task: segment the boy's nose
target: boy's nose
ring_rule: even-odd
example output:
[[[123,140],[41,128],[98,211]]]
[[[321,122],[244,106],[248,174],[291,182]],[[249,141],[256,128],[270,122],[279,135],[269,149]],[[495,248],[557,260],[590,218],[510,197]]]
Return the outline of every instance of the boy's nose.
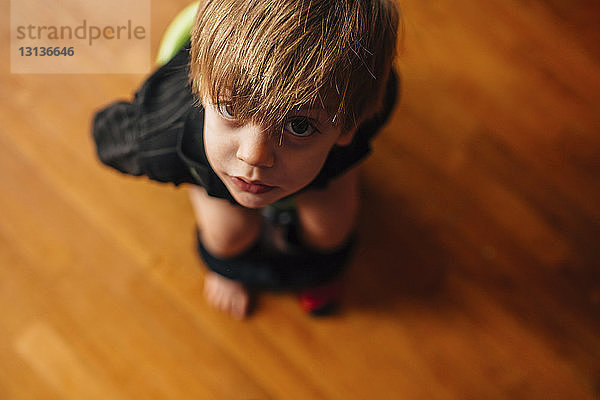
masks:
[[[254,167],[263,167],[267,168],[273,166],[275,159],[273,148],[272,137],[268,132],[255,125],[249,125],[242,133],[236,155],[238,159]]]

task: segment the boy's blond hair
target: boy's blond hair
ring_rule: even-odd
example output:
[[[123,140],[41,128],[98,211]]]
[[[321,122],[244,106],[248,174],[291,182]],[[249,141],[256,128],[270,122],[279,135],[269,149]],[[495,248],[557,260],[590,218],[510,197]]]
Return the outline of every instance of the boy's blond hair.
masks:
[[[325,109],[332,121],[347,131],[379,110],[395,51],[399,16],[393,0],[201,0],[192,35],[190,77],[193,89],[198,97],[218,106],[226,102],[233,108],[236,118],[265,124],[280,126],[288,113],[304,107],[319,107]]]

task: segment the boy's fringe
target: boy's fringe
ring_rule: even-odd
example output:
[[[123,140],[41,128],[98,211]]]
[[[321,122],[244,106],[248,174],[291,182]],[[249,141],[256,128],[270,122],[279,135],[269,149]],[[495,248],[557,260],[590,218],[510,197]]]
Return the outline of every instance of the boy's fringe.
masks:
[[[341,124],[342,129],[349,130],[378,111],[381,106],[381,99],[395,52],[399,17],[398,12],[392,0],[201,0],[192,35],[190,78],[194,91],[198,97],[218,106],[225,102],[234,108],[237,119],[250,120],[265,126],[281,126],[286,116],[295,109],[319,107],[325,109],[333,122]]]

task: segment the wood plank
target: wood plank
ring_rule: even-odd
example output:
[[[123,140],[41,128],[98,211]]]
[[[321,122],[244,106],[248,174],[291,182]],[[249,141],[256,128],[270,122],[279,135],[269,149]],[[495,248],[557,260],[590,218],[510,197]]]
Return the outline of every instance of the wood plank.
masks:
[[[407,35],[397,64],[403,76],[403,101],[374,142],[374,151],[363,167],[363,206],[359,226],[360,243],[346,280],[346,299],[340,315],[315,321],[301,312],[294,294],[261,294],[256,314],[239,323],[209,308],[202,296],[203,267],[195,254],[193,214],[184,189],[121,175],[99,164],[89,132],[93,111],[115,99],[130,99],[144,75],[10,75],[7,34],[0,41],[0,115],[0,398],[15,400],[35,398],[243,399],[591,399],[600,397],[600,221],[600,27],[597,1],[513,0],[420,2],[401,0]],[[152,51],[155,55],[161,35],[170,20],[188,2],[152,2]],[[9,29],[9,2],[0,3],[0,27]]]

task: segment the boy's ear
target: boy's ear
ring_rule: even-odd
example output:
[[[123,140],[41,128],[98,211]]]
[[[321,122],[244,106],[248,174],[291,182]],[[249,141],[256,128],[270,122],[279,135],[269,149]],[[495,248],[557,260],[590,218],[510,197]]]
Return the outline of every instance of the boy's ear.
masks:
[[[349,145],[352,141],[357,129],[357,127],[355,127],[348,131],[342,132],[339,136],[335,144],[339,146],[345,146]]]

